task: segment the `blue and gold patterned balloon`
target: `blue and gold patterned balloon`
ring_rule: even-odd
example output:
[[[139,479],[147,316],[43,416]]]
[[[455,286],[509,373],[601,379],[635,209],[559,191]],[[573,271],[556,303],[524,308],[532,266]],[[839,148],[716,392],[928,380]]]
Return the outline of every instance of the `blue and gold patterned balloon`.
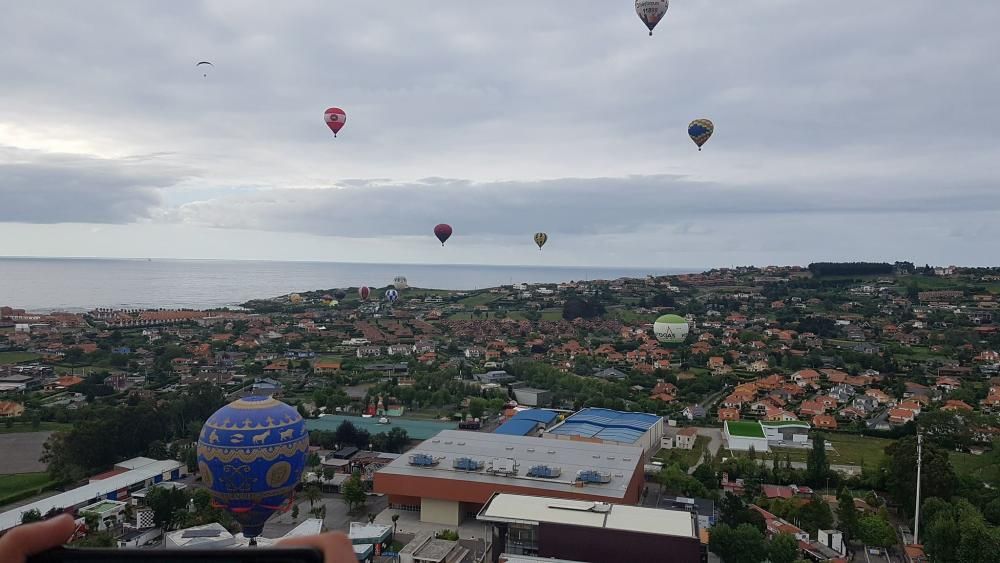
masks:
[[[199,472],[213,499],[213,504],[228,510],[241,525],[244,537],[255,537],[260,535],[265,522],[274,512],[282,510],[287,506],[300,479],[305,465],[309,439],[303,419],[294,408],[269,396],[249,396],[233,402],[219,409],[205,422],[198,440],[197,453]]]
[[[689,129],[688,130],[690,138],[694,141],[700,151],[702,146],[707,142],[714,132],[714,125],[710,119],[694,119],[689,125]]]

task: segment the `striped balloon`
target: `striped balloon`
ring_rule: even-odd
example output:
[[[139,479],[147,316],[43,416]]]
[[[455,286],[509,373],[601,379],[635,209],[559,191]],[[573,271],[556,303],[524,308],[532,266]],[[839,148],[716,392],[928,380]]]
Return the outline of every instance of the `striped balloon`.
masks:
[[[534,234],[534,242],[536,243],[540,251],[546,243],[548,239],[548,235],[543,232],[539,232]]]
[[[698,147],[700,152],[702,146],[707,142],[714,132],[714,125],[710,119],[696,119],[689,124],[688,132],[690,137]]]

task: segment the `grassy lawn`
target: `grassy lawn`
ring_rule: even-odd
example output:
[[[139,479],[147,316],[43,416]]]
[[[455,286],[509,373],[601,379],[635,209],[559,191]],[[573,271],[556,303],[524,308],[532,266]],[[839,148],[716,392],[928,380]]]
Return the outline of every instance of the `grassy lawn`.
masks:
[[[831,464],[838,465],[862,465],[871,469],[878,467],[885,455],[883,449],[894,441],[889,439],[847,434],[827,434],[826,439],[834,450],[828,450],[828,459]],[[757,454],[770,460],[773,455],[777,455],[780,461],[784,461],[786,454],[792,462],[806,462],[810,449],[794,448],[771,448],[773,454]]]
[[[5,424],[0,426],[0,434],[19,433],[41,431],[66,431],[71,429],[72,425],[68,423],[61,423],[41,421],[37,430],[32,427],[30,422],[20,422],[14,423],[9,429]]]
[[[614,307],[609,309],[606,316],[612,318],[620,320],[624,322],[631,323],[637,322],[646,319],[650,321],[654,320],[654,317],[643,316],[629,309],[620,307]]]
[[[15,501],[21,498],[26,498],[41,491],[50,486],[56,483],[50,479],[48,472],[40,472],[38,473],[28,473],[4,475],[0,475],[0,506]]]
[[[557,321],[562,319],[562,309],[544,309],[541,314],[541,320],[552,321]]]
[[[500,299],[499,295],[488,293],[482,293],[470,296],[456,302],[467,307],[472,307],[480,305],[486,305]]]
[[[738,421],[729,421],[726,426],[732,436],[756,438],[763,438],[766,436],[758,422]]]
[[[36,360],[41,357],[37,354],[26,352],[0,352],[0,365],[14,364]]]
[[[697,436],[693,450],[673,449],[668,450],[662,449],[653,458],[662,462],[667,466],[673,463],[682,463],[688,467],[692,467],[701,459],[704,450],[707,446],[710,440],[708,436]]]
[[[968,475],[978,478],[995,486],[1000,485],[1000,465],[993,463],[991,454],[976,455],[954,452],[949,452],[949,458],[956,472],[959,476]]]

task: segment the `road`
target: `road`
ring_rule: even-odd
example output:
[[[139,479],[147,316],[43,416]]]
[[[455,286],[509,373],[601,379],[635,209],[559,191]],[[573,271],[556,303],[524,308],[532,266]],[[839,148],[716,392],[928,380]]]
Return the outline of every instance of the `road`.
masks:
[[[316,502],[315,507],[326,506],[326,516],[324,520],[324,529],[331,530],[348,531],[351,521],[368,522],[367,513],[378,514],[388,506],[388,500],[386,496],[369,495],[366,505],[353,514],[348,513],[346,505],[341,494],[326,493],[320,501]],[[309,501],[301,500],[301,495],[297,504],[299,508],[299,514],[297,519],[292,519],[291,510],[274,516],[265,524],[264,536],[273,538],[282,536],[306,519],[311,517],[310,512],[311,508]]]
[[[708,450],[711,452],[713,456],[717,455],[722,445],[722,430],[718,428],[708,428],[698,427],[698,436],[704,436],[709,438]],[[693,474],[697,467],[702,463],[704,458],[700,457],[695,465],[689,468],[689,474]]]

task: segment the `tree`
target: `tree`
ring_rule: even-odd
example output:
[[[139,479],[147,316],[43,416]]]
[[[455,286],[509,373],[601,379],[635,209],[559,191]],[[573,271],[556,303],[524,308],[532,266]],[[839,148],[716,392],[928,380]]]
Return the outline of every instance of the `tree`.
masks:
[[[898,440],[886,447],[886,488],[895,500],[908,515],[913,513],[916,493],[915,489],[916,475],[916,437],[909,436]],[[947,452],[932,444],[925,443],[922,451],[921,491],[924,498],[936,497],[948,500],[957,486],[958,480],[949,460]]]
[[[32,509],[21,513],[21,524],[24,524],[41,521],[43,520],[43,516],[38,509]]]
[[[94,548],[111,548],[116,547],[117,543],[114,537],[110,534],[106,532],[97,532],[89,534],[84,538],[73,542],[73,547]]]
[[[748,508],[742,498],[728,491],[719,503],[720,522],[727,524],[731,528],[737,528],[740,524],[749,523],[762,532],[766,526],[762,516],[756,511]]]
[[[474,418],[482,418],[486,408],[487,403],[484,399],[476,397],[470,400],[469,405],[469,414]]]
[[[147,456],[154,459],[160,460],[164,460],[168,458],[168,454],[167,449],[163,441],[159,440],[150,441],[147,451]]]
[[[801,506],[798,510],[798,517],[800,526],[811,534],[815,534],[818,529],[829,529],[833,523],[833,514],[828,504],[821,498],[817,495],[814,495],[811,501]]]
[[[887,548],[897,543],[896,534],[891,524],[885,519],[878,515],[867,515],[858,519],[857,528],[857,536],[859,540],[867,546]]]
[[[771,563],[792,563],[797,560],[799,553],[798,541],[793,535],[786,533],[780,533],[771,540],[767,550],[768,558]]]
[[[377,515],[369,512],[367,516],[368,519],[370,524],[374,524],[374,522],[376,518]]]
[[[364,505],[367,501],[367,496],[358,473],[354,473],[341,487],[341,491],[344,501],[348,506],[348,510],[352,511]]]
[[[837,496],[838,506],[837,511],[838,529],[842,531],[846,538],[853,538],[856,531],[858,516],[853,497],[846,488],[841,488]]]
[[[307,463],[306,463],[308,467],[315,467],[320,465],[321,461],[319,455],[315,452],[310,452],[310,453],[307,459]]]
[[[299,508],[298,504],[295,504],[292,509],[291,512],[291,516],[293,520],[293,521],[297,521],[297,519],[299,516]]]
[[[307,485],[303,488],[303,497],[310,502],[311,509],[314,506],[315,502],[321,500],[322,496],[322,493],[320,489],[315,483]]]
[[[179,513],[187,507],[187,496],[184,490],[164,487],[154,487],[146,494],[146,503],[152,509],[154,524],[165,531],[169,531],[179,519]]]
[[[749,524],[742,524],[735,528],[732,528],[726,524],[719,524],[712,528],[709,545],[710,550],[721,558],[724,563],[759,563],[767,558],[767,546],[761,531]]]
[[[447,529],[441,531],[436,534],[436,538],[451,541],[459,541],[459,534],[453,530]]]
[[[826,455],[825,444],[825,436],[821,433],[817,433],[813,439],[812,448],[808,456],[807,461],[806,478],[810,485],[814,487],[818,487],[824,484],[826,479],[830,473],[830,465]]]
[[[393,538],[395,536],[398,521],[400,516],[399,514],[394,514],[391,516],[391,520],[393,524]]]

